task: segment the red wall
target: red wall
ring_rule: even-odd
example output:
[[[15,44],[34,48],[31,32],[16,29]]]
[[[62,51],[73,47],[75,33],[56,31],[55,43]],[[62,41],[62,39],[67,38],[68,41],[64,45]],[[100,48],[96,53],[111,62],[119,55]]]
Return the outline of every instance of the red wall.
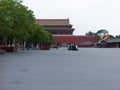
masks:
[[[81,42],[94,42],[94,43],[98,41],[96,37],[92,36],[74,36],[70,35],[72,36],[66,36],[68,35],[64,36],[60,35],[62,36],[55,36],[56,38],[56,43],[67,44],[69,43],[74,44],[79,44]]]

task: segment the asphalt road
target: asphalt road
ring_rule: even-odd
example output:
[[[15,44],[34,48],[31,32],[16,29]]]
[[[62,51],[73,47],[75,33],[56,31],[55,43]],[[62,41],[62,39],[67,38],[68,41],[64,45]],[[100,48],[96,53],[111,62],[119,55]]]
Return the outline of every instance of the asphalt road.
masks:
[[[112,49],[104,48],[106,49],[100,48],[102,49],[96,48],[81,48],[77,51],[69,51],[65,48],[64,48],[57,49],[52,49],[49,51],[34,50],[24,51],[20,51],[17,53],[12,53],[0,54],[0,90],[120,90],[120,49]]]

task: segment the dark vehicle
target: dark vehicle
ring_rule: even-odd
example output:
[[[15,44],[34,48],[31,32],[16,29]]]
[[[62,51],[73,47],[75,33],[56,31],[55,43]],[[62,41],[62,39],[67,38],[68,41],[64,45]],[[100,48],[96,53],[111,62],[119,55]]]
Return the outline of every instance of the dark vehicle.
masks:
[[[78,50],[78,46],[75,44],[69,44],[68,46],[68,50]]]

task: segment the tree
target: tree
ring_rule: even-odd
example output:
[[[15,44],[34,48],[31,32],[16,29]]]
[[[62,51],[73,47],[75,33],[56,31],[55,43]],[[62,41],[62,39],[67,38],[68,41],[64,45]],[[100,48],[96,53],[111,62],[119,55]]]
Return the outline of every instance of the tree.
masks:
[[[26,42],[30,44],[34,43],[35,44],[44,43],[48,43],[50,44],[54,42],[55,40],[53,36],[52,38],[52,35],[46,31],[45,30],[43,27],[37,24],[36,23],[35,16],[34,18],[33,11],[29,10],[26,6],[22,5],[22,1],[20,0],[0,0],[0,38],[3,38],[0,40],[2,40],[6,41],[8,45],[12,46],[12,45],[14,42],[23,43],[24,46],[24,42]]]
[[[0,17],[0,35],[3,39],[7,41],[8,44],[12,45],[14,41],[22,41],[26,40],[30,33],[31,32],[32,32],[34,28],[33,27],[33,26],[35,22],[35,18],[32,11],[30,10],[25,6],[21,4],[23,2],[20,0],[0,0],[0,14],[1,12]]]
[[[43,31],[42,34],[41,43],[44,44],[50,44],[54,43],[53,38],[50,37],[52,37],[51,33],[47,32],[48,31]]]
[[[99,30],[96,32],[96,34],[99,40],[102,40],[105,36],[109,35],[109,32],[107,30],[103,29]]]
[[[31,43],[38,44],[42,42],[42,39],[45,32],[44,33],[44,28],[41,26],[37,24],[34,25],[34,30],[30,35],[27,40],[28,43]]]
[[[90,31],[85,34],[91,36],[96,36],[96,33],[95,33],[91,31]]]
[[[105,41],[109,41],[110,39],[114,39],[114,36],[112,35],[108,35],[106,36],[101,40]]]
[[[34,27],[35,27],[33,33],[28,37],[26,41],[28,46],[31,44],[34,44],[34,46],[41,44],[50,44],[48,45],[55,43],[55,39],[52,35],[52,34],[46,31],[45,31],[44,27],[38,24],[35,24]]]
[[[120,35],[116,35],[115,38],[120,38]]]
[[[111,39],[112,39],[116,38],[112,35],[109,35],[107,36]]]

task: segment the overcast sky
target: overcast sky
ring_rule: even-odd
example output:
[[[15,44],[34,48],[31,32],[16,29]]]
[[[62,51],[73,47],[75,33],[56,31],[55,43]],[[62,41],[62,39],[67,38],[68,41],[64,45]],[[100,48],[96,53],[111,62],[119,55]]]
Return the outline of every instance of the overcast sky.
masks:
[[[23,4],[27,6],[28,6],[29,9],[33,10],[36,18],[39,19],[65,19],[69,18],[70,20],[70,24],[74,25],[73,26],[74,29],[75,27],[74,35],[85,35],[86,32],[91,31],[95,32],[101,29],[105,29],[109,31],[109,34],[115,35],[119,35],[120,33],[120,0],[23,0]]]

